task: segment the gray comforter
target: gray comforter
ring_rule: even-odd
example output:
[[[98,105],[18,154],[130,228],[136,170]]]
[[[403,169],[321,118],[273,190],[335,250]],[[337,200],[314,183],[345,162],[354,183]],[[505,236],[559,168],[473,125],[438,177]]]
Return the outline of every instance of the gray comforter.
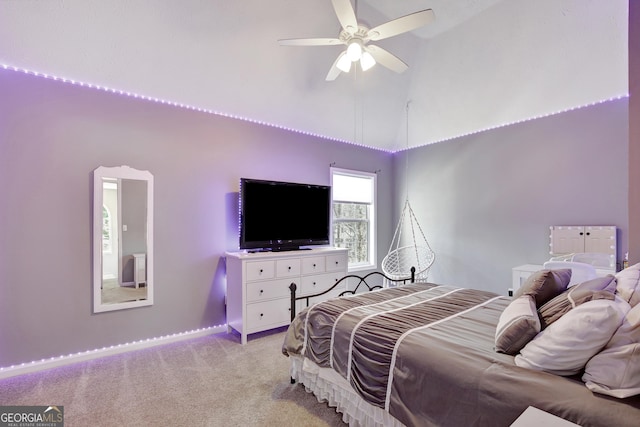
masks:
[[[320,366],[332,368],[346,379],[363,399],[385,410],[407,426],[473,426],[508,426],[530,405],[584,426],[640,426],[640,398],[616,399],[592,393],[578,380],[516,367],[512,356],[494,352],[495,330],[500,314],[511,300],[489,292],[428,284],[414,284],[405,286],[329,300],[315,305],[298,314],[287,332],[283,346],[283,354],[304,356]]]

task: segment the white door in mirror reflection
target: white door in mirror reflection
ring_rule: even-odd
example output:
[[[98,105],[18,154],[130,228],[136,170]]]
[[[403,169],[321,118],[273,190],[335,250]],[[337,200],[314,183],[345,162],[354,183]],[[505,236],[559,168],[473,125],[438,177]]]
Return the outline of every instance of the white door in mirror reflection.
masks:
[[[118,210],[118,185],[117,180],[112,180],[105,178],[103,181],[103,208],[102,239],[102,258],[103,262],[102,283],[102,289],[113,288],[120,286],[119,276],[118,272],[119,246],[118,220],[117,216]]]
[[[148,171],[140,171],[125,166],[113,168],[100,167],[94,171],[94,312],[107,311],[151,305],[153,298],[153,289],[152,226],[153,222],[152,207],[153,176]]]

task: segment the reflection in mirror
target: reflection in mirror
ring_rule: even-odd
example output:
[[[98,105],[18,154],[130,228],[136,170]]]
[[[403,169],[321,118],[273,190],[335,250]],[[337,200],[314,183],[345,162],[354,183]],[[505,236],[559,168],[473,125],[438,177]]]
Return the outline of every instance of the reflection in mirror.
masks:
[[[153,177],[148,171],[141,171],[125,166],[119,167],[99,167],[94,172],[93,235],[93,278],[94,312],[109,311],[151,305],[153,304]]]

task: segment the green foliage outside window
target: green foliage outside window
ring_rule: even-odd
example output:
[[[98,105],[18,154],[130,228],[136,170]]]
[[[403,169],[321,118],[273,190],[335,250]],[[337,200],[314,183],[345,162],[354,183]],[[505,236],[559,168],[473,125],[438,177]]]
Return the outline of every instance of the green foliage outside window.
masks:
[[[112,232],[111,217],[110,213],[107,208],[103,205],[102,214],[103,212],[102,219],[103,219],[102,224],[102,245],[103,253],[112,253]]]
[[[368,204],[348,203],[333,203],[333,216],[334,246],[344,248],[348,248],[349,264],[353,265],[369,263],[369,211],[370,207]]]

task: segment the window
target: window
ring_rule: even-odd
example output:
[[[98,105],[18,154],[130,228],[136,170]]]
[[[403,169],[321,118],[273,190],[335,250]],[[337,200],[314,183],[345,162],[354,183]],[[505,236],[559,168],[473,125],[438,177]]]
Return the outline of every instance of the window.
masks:
[[[375,209],[376,175],[371,173],[331,168],[333,246],[349,249],[349,271],[376,268]]]
[[[111,214],[108,208],[103,205],[102,212],[102,249],[103,253],[112,254],[112,227]]]

